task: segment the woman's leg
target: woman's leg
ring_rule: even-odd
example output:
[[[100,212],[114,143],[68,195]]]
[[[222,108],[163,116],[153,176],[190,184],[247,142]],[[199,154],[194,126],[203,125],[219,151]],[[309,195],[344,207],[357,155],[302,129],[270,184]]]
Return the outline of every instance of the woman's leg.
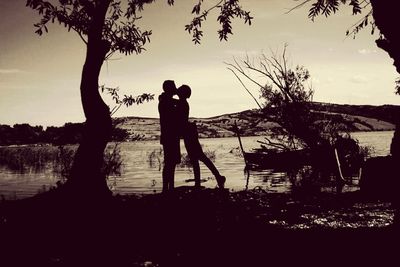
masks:
[[[226,178],[220,174],[218,170],[210,159],[203,153],[200,154],[199,160],[203,162],[205,164],[215,177],[217,181],[219,187],[223,189],[224,185]]]
[[[203,162],[212,173],[215,177],[221,176],[219,172],[211,160],[203,153],[202,153],[199,158],[199,160]]]

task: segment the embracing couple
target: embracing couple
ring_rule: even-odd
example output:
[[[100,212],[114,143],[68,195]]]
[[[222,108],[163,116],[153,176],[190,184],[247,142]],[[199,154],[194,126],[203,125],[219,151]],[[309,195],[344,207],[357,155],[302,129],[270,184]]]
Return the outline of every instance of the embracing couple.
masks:
[[[208,167],[215,177],[219,188],[224,188],[225,177],[221,175],[210,159],[205,155],[199,142],[197,128],[195,122],[189,122],[189,105],[187,101],[191,94],[191,89],[188,85],[183,85],[177,88],[173,80],[166,80],[163,84],[163,92],[159,97],[159,103],[158,107],[160,116],[160,128],[161,132],[160,141],[163,146],[164,156],[164,164],[162,176],[163,182],[163,192],[169,191],[174,189],[174,179],[175,167],[181,161],[180,144],[180,139],[183,138],[185,146],[193,168],[195,183],[195,187],[199,188],[201,183],[199,161],[201,161]],[[172,98],[176,94],[179,99]]]

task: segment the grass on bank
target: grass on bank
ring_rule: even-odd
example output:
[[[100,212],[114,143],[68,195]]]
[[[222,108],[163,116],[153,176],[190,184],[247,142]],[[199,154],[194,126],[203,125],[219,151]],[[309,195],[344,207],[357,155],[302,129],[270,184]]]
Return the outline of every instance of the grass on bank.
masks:
[[[28,145],[24,146],[14,146],[0,147],[0,165],[13,171],[21,173],[40,172],[44,171],[46,168],[50,168],[60,179],[62,183],[69,177],[77,147],[77,145],[65,145],[61,146],[43,145]],[[107,178],[111,175],[120,176],[123,168],[123,160],[120,151],[119,143],[115,143],[108,146],[104,155],[104,162],[103,171]]]

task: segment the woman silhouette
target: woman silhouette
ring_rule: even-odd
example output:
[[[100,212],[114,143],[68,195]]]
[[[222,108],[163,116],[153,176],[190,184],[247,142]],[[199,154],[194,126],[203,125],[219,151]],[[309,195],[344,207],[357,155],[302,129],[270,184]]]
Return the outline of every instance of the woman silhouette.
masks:
[[[177,89],[177,93],[179,100],[177,106],[177,111],[180,118],[180,122],[182,126],[182,134],[187,152],[193,167],[194,176],[195,182],[195,187],[200,187],[201,183],[200,176],[200,170],[199,161],[201,161],[205,164],[215,177],[219,188],[223,188],[226,180],[225,176],[222,176],[217,169],[210,159],[204,154],[203,150],[199,141],[197,127],[195,123],[188,121],[189,115],[189,105],[187,101],[191,94],[191,88],[186,85],[182,85]]]

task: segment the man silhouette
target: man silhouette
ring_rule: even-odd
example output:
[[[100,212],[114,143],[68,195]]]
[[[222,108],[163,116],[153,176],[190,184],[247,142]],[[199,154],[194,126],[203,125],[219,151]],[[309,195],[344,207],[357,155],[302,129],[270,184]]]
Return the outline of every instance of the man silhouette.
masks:
[[[160,116],[160,132],[161,130],[160,142],[163,146],[164,160],[164,165],[162,174],[163,186],[163,193],[174,189],[174,176],[176,164],[180,163],[181,156],[180,151],[180,139],[179,126],[177,123],[177,112],[176,108],[177,104],[177,100],[173,98],[177,90],[174,81],[170,80],[163,81],[163,93],[159,97],[159,101],[158,108]]]

